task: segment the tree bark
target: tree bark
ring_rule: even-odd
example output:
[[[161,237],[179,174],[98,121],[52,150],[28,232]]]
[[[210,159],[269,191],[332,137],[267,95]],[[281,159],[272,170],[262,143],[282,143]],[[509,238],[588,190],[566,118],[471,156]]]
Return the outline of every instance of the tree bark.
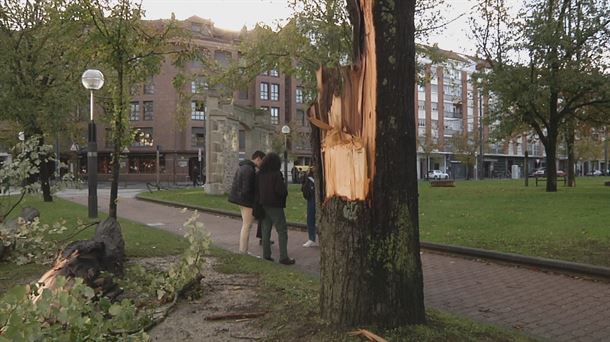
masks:
[[[351,3],[357,8],[350,8],[351,17],[360,19],[353,39],[360,41],[354,67],[337,70],[322,69],[318,74],[318,101],[310,111],[310,120],[320,128],[320,172],[323,182],[319,182],[321,203],[320,217],[321,251],[321,315],[338,326],[371,325],[387,327],[425,323],[423,279],[419,249],[417,172],[416,167],[416,131],[414,111],[415,61],[414,22],[414,0],[397,2],[390,0],[359,0]]]
[[[546,166],[546,192],[557,192],[557,176],[556,155],[558,135],[557,129],[555,125],[550,125],[548,131],[545,147],[547,165]]]
[[[567,160],[568,165],[566,170],[568,179],[567,180],[567,187],[576,187],[575,180],[576,177],[575,172],[575,149],[574,151],[575,143],[575,132],[574,121],[571,119],[567,126],[566,142],[567,148],[568,162]]]
[[[117,220],[118,204],[118,187],[120,171],[120,156],[122,152],[122,142],[124,138],[125,130],[124,124],[125,125],[123,116],[125,107],[124,102],[124,71],[121,63],[117,68],[118,93],[116,96],[119,103],[119,108],[113,108],[114,112],[114,116],[113,121],[115,125],[115,130],[113,138],[114,142],[113,146],[111,187],[110,191],[109,208],[109,216]]]
[[[39,155],[40,161],[39,171],[38,175],[44,202],[52,202],[53,198],[51,194],[49,164],[48,159],[49,155],[45,153]],[[35,128],[32,133],[40,136],[38,146],[43,146],[45,142],[43,133],[41,128]]]

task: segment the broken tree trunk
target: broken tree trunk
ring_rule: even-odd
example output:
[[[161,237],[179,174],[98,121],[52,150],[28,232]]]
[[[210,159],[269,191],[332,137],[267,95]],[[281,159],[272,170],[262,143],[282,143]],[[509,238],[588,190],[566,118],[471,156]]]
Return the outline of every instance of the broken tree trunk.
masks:
[[[95,289],[99,292],[112,298],[120,293],[110,276],[101,276],[102,271],[119,276],[123,275],[124,251],[124,242],[119,223],[114,219],[110,217],[97,225],[95,237],[91,240],[75,241],[66,246],[58,256],[50,270],[45,273],[38,281],[42,289],[53,287],[58,276],[63,276],[69,279],[77,277],[83,278],[85,284]]]
[[[423,281],[419,251],[417,179],[416,172],[416,129],[414,115],[415,57],[414,28],[414,1],[370,0],[352,0],[347,2],[354,27],[355,62],[353,66],[339,69],[322,69],[318,71],[318,100],[309,110],[310,121],[316,126],[313,136],[318,138],[316,156],[318,163],[318,197],[322,202],[320,206],[321,276],[321,315],[337,325],[351,325],[370,324],[387,327],[424,323]]]

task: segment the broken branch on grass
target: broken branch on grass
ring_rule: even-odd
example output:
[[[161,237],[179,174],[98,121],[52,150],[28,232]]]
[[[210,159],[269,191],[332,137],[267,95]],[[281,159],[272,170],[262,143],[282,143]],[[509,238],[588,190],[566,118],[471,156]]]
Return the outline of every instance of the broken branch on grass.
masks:
[[[266,312],[254,312],[246,313],[232,312],[228,312],[230,313],[226,313],[214,315],[210,315],[204,318],[206,320],[216,320],[235,319],[252,318],[256,318],[262,316],[266,314]]]

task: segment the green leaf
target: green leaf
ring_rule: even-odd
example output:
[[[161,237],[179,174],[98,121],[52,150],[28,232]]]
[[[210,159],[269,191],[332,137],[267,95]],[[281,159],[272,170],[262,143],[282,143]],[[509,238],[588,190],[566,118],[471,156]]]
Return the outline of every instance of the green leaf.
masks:
[[[114,304],[109,308],[108,312],[113,316],[117,316],[121,314],[122,312],[122,306],[118,304]]]

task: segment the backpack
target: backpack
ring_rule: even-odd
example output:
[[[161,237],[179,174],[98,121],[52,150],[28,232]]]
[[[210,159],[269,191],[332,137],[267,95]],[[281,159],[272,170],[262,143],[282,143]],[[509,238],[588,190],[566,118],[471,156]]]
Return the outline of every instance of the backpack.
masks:
[[[314,197],[315,195],[315,185],[313,180],[308,177],[307,177],[303,183],[301,189],[304,198],[307,200]]]

